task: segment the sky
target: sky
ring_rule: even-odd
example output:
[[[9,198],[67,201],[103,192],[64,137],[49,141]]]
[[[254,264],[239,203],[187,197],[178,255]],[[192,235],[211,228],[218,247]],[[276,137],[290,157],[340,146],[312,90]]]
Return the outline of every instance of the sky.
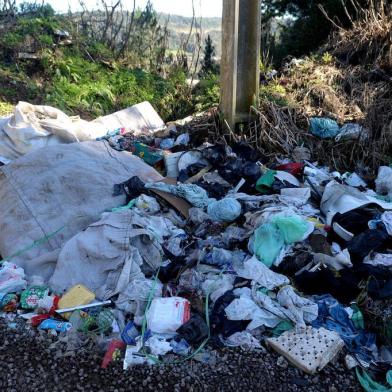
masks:
[[[175,15],[192,16],[192,0],[151,0],[156,11]],[[194,0],[197,16],[210,17],[222,17],[222,0]],[[68,6],[70,5],[72,11],[77,11],[80,9],[79,0],[46,0],[57,12],[64,12],[68,11]],[[84,0],[86,5],[90,8],[96,8],[97,0]],[[137,7],[143,8],[147,2],[147,0],[136,0]],[[124,4],[129,4],[130,8],[133,4],[133,0],[124,0]],[[25,1],[27,0],[20,0],[19,3]],[[109,2],[115,0],[106,0]]]

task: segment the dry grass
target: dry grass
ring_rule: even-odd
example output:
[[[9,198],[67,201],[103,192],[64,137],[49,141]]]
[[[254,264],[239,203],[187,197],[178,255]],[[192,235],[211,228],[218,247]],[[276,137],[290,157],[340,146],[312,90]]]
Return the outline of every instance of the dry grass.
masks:
[[[392,70],[392,8],[389,1],[386,0],[377,5],[372,0],[368,10],[358,10],[361,16],[359,20],[353,21],[351,29],[344,29],[340,28],[330,39],[330,45],[336,57],[348,64],[352,64],[356,65],[363,64],[368,64],[390,73]]]
[[[272,159],[275,154],[290,154],[297,145],[304,145],[311,150],[313,159],[340,170],[351,170],[366,167],[374,174],[380,164],[391,164],[392,149],[392,6],[385,6],[376,10],[374,5],[367,10],[358,10],[363,14],[361,19],[353,23],[351,29],[338,29],[321,53],[331,53],[334,57],[322,55],[304,59],[303,63],[288,67],[277,81],[283,91],[279,90],[280,97],[278,105],[269,99],[262,101],[260,108],[250,109],[256,118],[247,131],[247,140]],[[370,136],[368,142],[321,140],[308,133],[308,119],[313,116],[326,116],[334,119],[340,123],[355,122],[362,124],[369,130]],[[282,106],[281,101],[288,103]]]

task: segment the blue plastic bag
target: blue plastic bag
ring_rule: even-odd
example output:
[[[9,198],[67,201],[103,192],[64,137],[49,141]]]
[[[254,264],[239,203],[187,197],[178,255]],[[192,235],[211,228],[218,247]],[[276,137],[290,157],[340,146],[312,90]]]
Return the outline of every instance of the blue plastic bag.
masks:
[[[211,220],[219,222],[231,222],[235,220],[240,216],[241,212],[241,205],[236,199],[227,197],[219,201],[213,201],[208,205],[207,212]]]
[[[328,118],[324,118],[320,117],[320,118],[315,117],[310,119],[310,132],[314,135],[319,137],[323,139],[328,138],[333,138],[337,136],[340,132],[340,128],[338,124],[335,120]]]

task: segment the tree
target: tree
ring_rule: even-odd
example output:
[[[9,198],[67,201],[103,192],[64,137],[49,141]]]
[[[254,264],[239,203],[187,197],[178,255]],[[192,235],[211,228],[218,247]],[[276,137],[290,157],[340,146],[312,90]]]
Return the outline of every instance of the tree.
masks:
[[[43,2],[39,4],[36,0],[36,2],[24,2],[20,4],[19,9],[20,14],[27,16],[37,17],[48,18],[52,17],[56,14],[54,10],[50,5]]]
[[[300,57],[318,49],[326,40],[334,27],[334,22],[340,26],[347,27],[359,16],[358,7],[367,7],[368,0],[323,0],[314,1],[306,0],[263,0],[262,15],[263,23],[270,21],[274,18],[279,18],[281,22],[280,34],[279,41],[274,49],[273,57],[278,66],[282,59],[288,55]],[[326,12],[329,18],[326,18],[321,8]]]
[[[199,73],[199,77],[205,77],[210,74],[214,74],[218,72],[218,68],[214,58],[215,56],[215,48],[211,38],[209,34],[205,40],[204,57],[202,61],[202,65],[201,69]]]

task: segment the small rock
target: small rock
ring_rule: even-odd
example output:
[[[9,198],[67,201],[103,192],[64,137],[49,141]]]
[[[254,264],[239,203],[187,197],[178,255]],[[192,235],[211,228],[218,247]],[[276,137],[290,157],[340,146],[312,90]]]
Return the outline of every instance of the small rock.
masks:
[[[277,360],[277,366],[278,366],[284,369],[287,369],[288,365],[288,363],[284,357],[283,356],[279,356]]]

